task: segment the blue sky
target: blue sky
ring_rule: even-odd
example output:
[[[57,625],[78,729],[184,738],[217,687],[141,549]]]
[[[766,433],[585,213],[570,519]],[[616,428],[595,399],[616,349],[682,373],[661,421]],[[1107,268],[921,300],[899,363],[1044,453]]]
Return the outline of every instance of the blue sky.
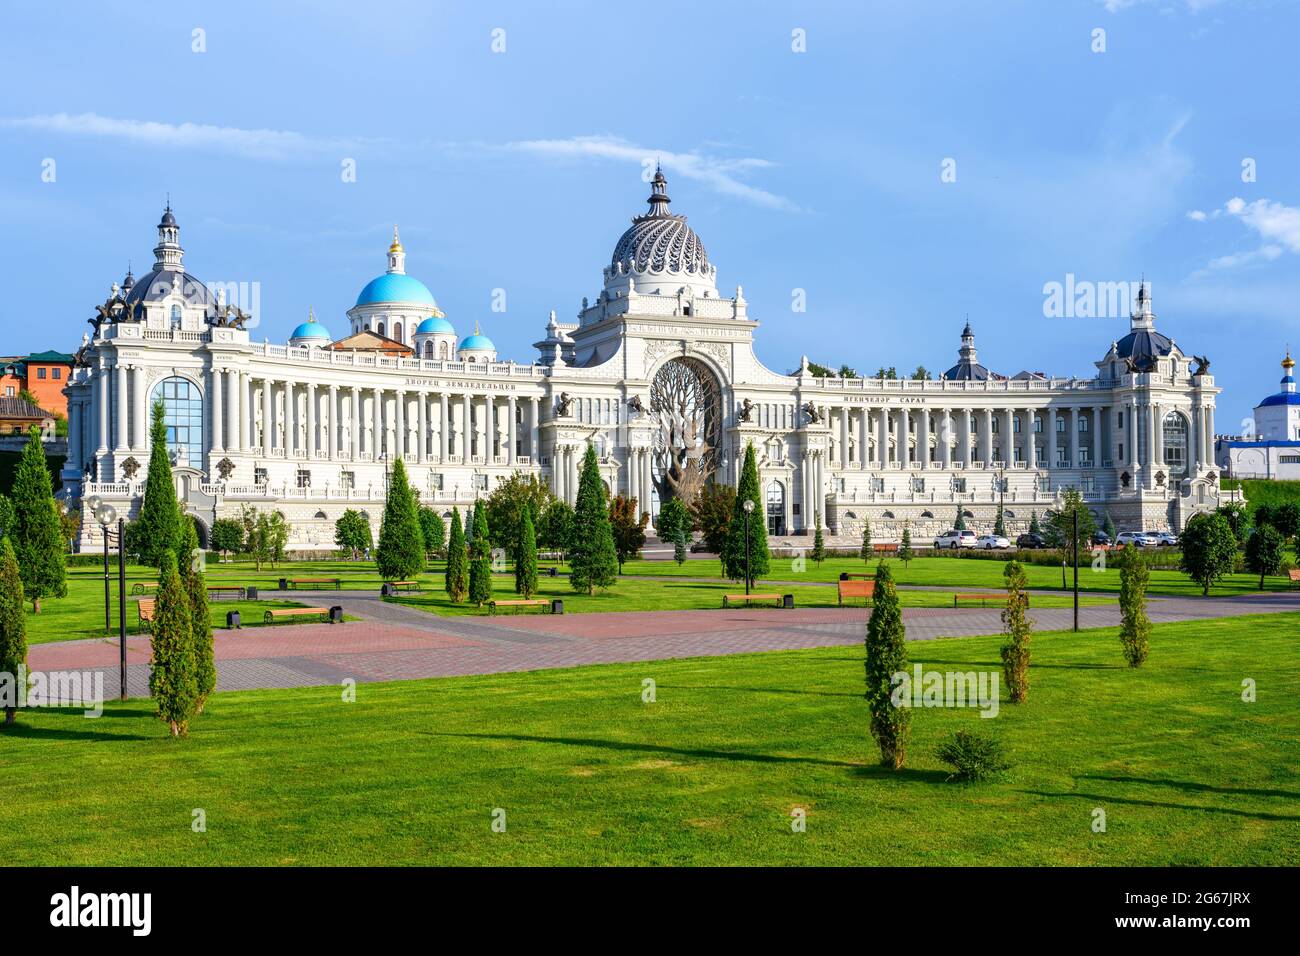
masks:
[[[262,320],[256,335],[282,342],[310,308],[337,335],[363,283],[381,271],[392,222],[400,223],[410,273],[425,281],[462,335],[478,320],[504,356],[529,361],[551,308],[565,321],[600,287],[600,271],[630,217],[644,210],[643,159],[662,158],[674,204],[702,236],[724,292],[743,284],[764,362],[786,372],[805,354],[828,365],[944,369],[954,362],[960,328],[969,313],[983,362],[996,370],[1086,374],[1128,326],[1121,318],[1045,318],[1045,282],[1151,280],[1159,326],[1187,351],[1210,356],[1222,394],[1217,426],[1229,432],[1277,382],[1283,347],[1300,348],[1300,124],[1294,48],[1300,9],[1285,0],[1059,0],[1048,2],[710,3],[663,1],[652,4],[569,3],[29,5],[0,14],[0,282],[0,354],[76,346],[93,307],[132,261],[137,276],[149,268],[163,196],[170,191],[190,269],[203,279],[259,283]],[[356,160],[357,182],[342,182],[343,159]],[[506,312],[491,311],[493,289],[506,290]],[[792,311],[794,289],[806,290],[807,313]],[[956,181],[940,181],[944,160],[955,159]],[[504,30],[505,52],[493,52],[493,30]],[[1255,181],[1242,181],[1244,160],[1254,160]],[[806,53],[792,50],[794,30],[806,37]],[[202,29],[206,52],[194,53],[194,29]]]

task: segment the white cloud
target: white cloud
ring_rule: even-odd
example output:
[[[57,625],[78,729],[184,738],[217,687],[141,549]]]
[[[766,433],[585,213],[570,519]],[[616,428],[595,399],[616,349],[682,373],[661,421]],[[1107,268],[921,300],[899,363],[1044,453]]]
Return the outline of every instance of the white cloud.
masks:
[[[1207,221],[1207,216],[1205,212],[1201,210],[1191,210],[1186,213],[1186,218],[1193,221],[1202,222]]]
[[[0,127],[41,131],[67,135],[112,138],[145,145],[177,149],[197,149],[214,151],[267,161],[282,161],[302,156],[358,149],[367,144],[364,140],[317,138],[290,130],[246,129],[185,122],[178,124],[107,117],[92,113],[73,114],[59,113],[22,117],[0,118]]]
[[[1175,3],[1171,4],[1164,0],[1102,0],[1106,10],[1111,13],[1116,13],[1135,6],[1141,3],[1147,3],[1160,2],[1166,10],[1182,5],[1189,12],[1194,14],[1217,5],[1224,0],[1182,0],[1181,4]]]
[[[770,161],[752,157],[726,158],[705,155],[697,152],[676,152],[640,146],[617,137],[605,136],[577,136],[564,139],[527,140],[508,143],[506,148],[545,157],[606,160],[644,164],[658,161],[668,171],[702,183],[720,194],[738,198],[769,208],[795,212],[798,207],[788,199],[742,181],[742,176],[753,171],[773,167]]]
[[[1261,244],[1255,249],[1223,255],[1212,259],[1205,268],[1193,274],[1194,278],[1202,278],[1209,272],[1231,269],[1258,262],[1272,262],[1288,251],[1300,255],[1300,208],[1267,199],[1261,199],[1249,202],[1239,197],[1232,197],[1220,208],[1206,214],[1197,210],[1187,213],[1188,218],[1203,221],[1228,216],[1239,220],[1261,239]]]

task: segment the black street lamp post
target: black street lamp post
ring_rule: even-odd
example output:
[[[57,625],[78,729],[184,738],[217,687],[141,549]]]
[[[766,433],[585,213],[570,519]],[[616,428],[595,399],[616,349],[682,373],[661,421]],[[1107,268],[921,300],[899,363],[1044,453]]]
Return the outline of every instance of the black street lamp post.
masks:
[[[120,700],[127,700],[127,666],[126,643],[126,579],[125,556],[125,518],[119,517],[117,522],[118,544],[119,625]]]

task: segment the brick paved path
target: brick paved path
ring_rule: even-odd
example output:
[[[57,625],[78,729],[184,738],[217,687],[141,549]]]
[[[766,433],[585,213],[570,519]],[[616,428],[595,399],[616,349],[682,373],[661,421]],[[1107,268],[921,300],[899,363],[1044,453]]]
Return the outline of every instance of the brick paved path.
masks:
[[[615,662],[627,662],[801,648],[856,645],[863,640],[867,608],[747,609],[447,618],[380,600],[374,591],[294,595],[305,603],[342,604],[358,621],[339,625],[305,624],[215,632],[219,690],[330,685],[349,678],[362,682],[504,672]],[[1221,598],[1151,598],[1148,609],[1152,621],[1165,622],[1300,610],[1300,592]],[[29,665],[34,671],[104,669],[106,692],[115,696],[118,686],[118,643],[114,638],[35,645],[29,652]],[[904,608],[909,640],[1000,633],[1000,609]],[[132,696],[147,696],[149,637],[128,636],[128,690]],[[1080,607],[1080,627],[1115,626],[1120,619],[1117,605]],[[1032,615],[1040,631],[1070,628],[1072,609],[1037,609]]]

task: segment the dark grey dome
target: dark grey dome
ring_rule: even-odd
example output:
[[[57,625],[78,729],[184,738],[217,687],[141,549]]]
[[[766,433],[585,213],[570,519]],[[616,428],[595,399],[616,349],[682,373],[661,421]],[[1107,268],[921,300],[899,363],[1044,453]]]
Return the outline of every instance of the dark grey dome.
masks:
[[[1121,359],[1130,357],[1139,368],[1160,358],[1170,355],[1173,349],[1173,343],[1170,338],[1151,329],[1139,329],[1131,332],[1116,343],[1116,352]]]
[[[985,381],[993,378],[993,373],[983,365],[973,362],[959,362],[944,373],[943,378],[952,381]]]
[[[172,211],[169,205],[165,210],[158,227],[177,226],[177,221],[172,212]]]
[[[126,297],[127,304],[155,302],[172,294],[178,283],[183,297],[190,303],[216,306],[215,298],[205,284],[187,272],[155,269],[135,282]]]

